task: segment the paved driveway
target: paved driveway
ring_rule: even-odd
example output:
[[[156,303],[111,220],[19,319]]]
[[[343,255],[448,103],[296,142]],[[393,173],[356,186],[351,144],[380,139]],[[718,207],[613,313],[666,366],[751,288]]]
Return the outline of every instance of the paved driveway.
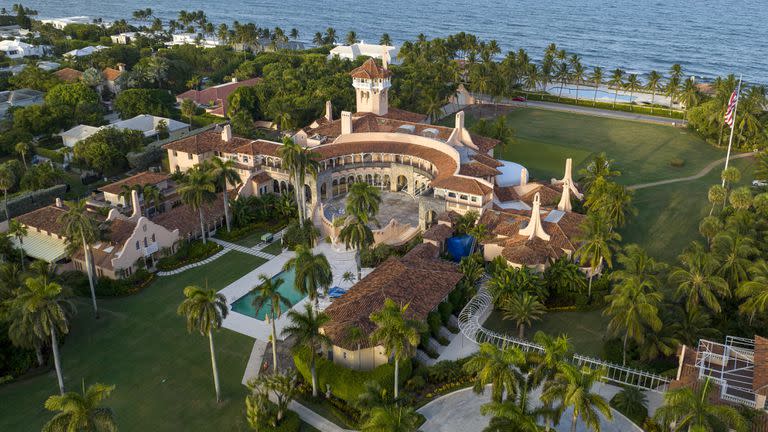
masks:
[[[490,391],[488,387],[483,395],[477,395],[469,388],[454,392],[433,401],[418,410],[427,420],[421,428],[422,432],[478,432],[488,425],[490,417],[485,417],[480,414],[480,407],[490,401]],[[640,428],[617,412],[613,411],[614,419],[610,421],[601,417],[601,432],[643,432]],[[603,384],[594,389],[608,399],[614,395],[619,389],[611,385]],[[561,422],[555,429],[560,432],[569,432],[570,426],[571,410],[567,410],[563,415]],[[531,395],[531,401],[538,401],[540,392],[536,389]],[[577,432],[588,432],[580,422],[577,426]]]

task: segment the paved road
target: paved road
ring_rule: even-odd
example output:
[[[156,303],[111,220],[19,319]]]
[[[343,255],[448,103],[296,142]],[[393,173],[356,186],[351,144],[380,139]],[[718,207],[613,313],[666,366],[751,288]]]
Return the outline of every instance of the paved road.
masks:
[[[486,388],[485,394],[481,395],[475,394],[470,387],[443,396],[429,403],[417,411],[428,419],[420,429],[424,432],[452,432],[456,431],[469,432],[479,432],[488,425],[490,418],[480,415],[480,407],[490,401],[490,389]],[[613,420],[607,420],[601,416],[601,432],[642,432],[642,429],[614,410],[613,415]],[[609,400],[620,388],[607,384],[596,385],[595,390]],[[564,411],[560,424],[553,429],[559,432],[566,432],[570,430],[571,409]],[[534,390],[531,395],[531,401],[537,401],[539,397],[539,390]],[[588,432],[580,421],[577,425],[577,432]]]
[[[712,162],[695,174],[691,176],[664,180],[641,184],[632,185],[627,187],[630,190],[636,190],[641,189],[674,183],[690,181],[698,179],[708,174],[713,169],[725,163],[725,157]],[[733,155],[731,156],[731,160],[744,158],[753,156],[757,154],[757,152],[749,152]]]
[[[488,96],[474,93],[472,94],[478,102],[484,103],[543,109],[555,111],[567,112],[601,117],[650,123],[672,126],[684,126],[688,123],[685,120],[627,112],[580,106],[541,101],[529,100],[525,102],[518,102],[507,99],[503,99],[492,100]]]

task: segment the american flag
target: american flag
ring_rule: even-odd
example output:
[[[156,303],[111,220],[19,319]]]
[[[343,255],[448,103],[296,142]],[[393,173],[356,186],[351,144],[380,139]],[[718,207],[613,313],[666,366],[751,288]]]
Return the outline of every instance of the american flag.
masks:
[[[724,119],[725,123],[731,127],[733,127],[734,122],[735,110],[736,104],[738,100],[738,90],[734,90],[729,99],[727,110],[725,114]]]

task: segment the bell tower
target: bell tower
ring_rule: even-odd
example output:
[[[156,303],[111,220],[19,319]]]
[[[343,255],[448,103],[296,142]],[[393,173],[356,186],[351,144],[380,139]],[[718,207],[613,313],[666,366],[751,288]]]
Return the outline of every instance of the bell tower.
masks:
[[[379,66],[374,59],[368,59],[364,64],[353,70],[350,74],[353,79],[353,84],[356,94],[356,108],[357,112],[372,113],[378,115],[386,115],[388,111],[388,90],[391,85],[391,72],[387,67],[386,60],[382,66]]]

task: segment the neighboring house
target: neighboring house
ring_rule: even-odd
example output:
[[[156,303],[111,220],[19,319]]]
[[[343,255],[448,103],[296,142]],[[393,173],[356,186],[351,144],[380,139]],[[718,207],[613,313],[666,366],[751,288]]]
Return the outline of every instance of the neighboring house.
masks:
[[[172,119],[144,114],[132,118],[101,127],[96,127],[85,125],[79,125],[59,134],[62,138],[65,146],[72,147],[78,142],[89,137],[104,128],[111,127],[119,129],[127,129],[141,131],[147,139],[158,135],[157,128],[161,121],[165,121],[168,128],[169,137],[174,138],[179,136],[189,130],[189,125]]]
[[[24,107],[32,105],[42,105],[43,103],[44,93],[33,89],[18,89],[20,90],[2,91],[0,93],[0,117],[5,116],[8,111],[13,107]]]
[[[99,45],[95,46],[88,46],[83,48],[72,50],[64,54],[63,57],[67,58],[82,57],[88,56],[96,52],[106,49],[107,47]]]
[[[110,36],[113,44],[120,44],[125,45],[133,43],[137,37],[142,36],[149,36],[149,34],[145,32],[126,32],[115,35]]]
[[[391,64],[399,64],[398,60],[399,48],[391,46],[384,45],[368,44],[364,42],[361,42],[350,45],[339,45],[335,47],[330,51],[329,58],[337,57],[351,60],[355,60],[360,56],[366,56],[381,60],[385,60]]]
[[[4,40],[0,41],[0,50],[7,58],[14,59],[19,59],[32,56],[43,57],[47,52],[49,47],[42,45],[38,46],[29,44],[18,39],[12,39],[10,40]]]
[[[429,243],[421,243],[402,257],[391,257],[358,282],[342,296],[331,303],[324,311],[330,318],[329,322],[322,327],[321,331],[331,340],[332,348],[329,352],[329,358],[335,363],[352,369],[369,370],[387,363],[389,359],[384,348],[369,341],[369,336],[377,327],[370,319],[371,314],[380,310],[386,299],[390,299],[401,305],[408,305],[405,318],[424,322],[430,312],[436,310],[463,277],[456,264],[438,258],[439,248]],[[357,340],[351,339],[349,330],[354,327],[362,331],[364,337]]]
[[[259,38],[255,43],[237,43],[233,44],[233,48],[238,51],[247,51],[255,53],[262,52],[270,52],[278,50],[289,50],[293,51],[298,50],[304,50],[305,46],[303,42],[294,40],[282,41],[274,41],[269,38]]]
[[[115,94],[119,93],[120,89],[119,79],[125,71],[125,64],[121,63],[116,64],[117,69],[109,67],[105,68],[102,72],[104,79],[104,85],[111,93]]]
[[[36,64],[38,68],[44,71],[54,71],[60,68],[60,63],[49,61],[37,61]],[[24,64],[17,64],[2,68],[0,68],[0,72],[8,72],[14,75],[16,75],[24,70],[28,65],[23,63]]]
[[[194,33],[181,33],[172,35],[172,39],[170,42],[166,42],[166,46],[185,45],[194,45],[205,48],[212,48],[220,46],[226,46],[226,43],[215,37],[204,37],[203,35]]]
[[[213,115],[221,117],[225,117],[227,112],[228,102],[228,96],[238,88],[245,86],[252,86],[259,82],[261,78],[254,78],[242,81],[233,78],[231,82],[225,83],[199,90],[189,90],[176,96],[176,100],[180,103],[184,100],[192,100],[196,104],[206,109],[207,112]]]
[[[44,24],[50,24],[55,28],[63,31],[65,27],[70,24],[94,24],[95,20],[91,17],[87,16],[70,16],[72,17],[67,17],[48,19],[44,19],[40,21]],[[104,27],[108,27],[112,23],[106,22],[100,22],[99,24]]]
[[[9,39],[11,38],[26,37],[34,33],[29,30],[24,29],[17,25],[8,25],[6,26],[0,26],[0,38],[5,38]],[[36,33],[33,34],[37,35]]]
[[[68,68],[63,68],[53,73],[56,76],[60,79],[65,82],[71,83],[76,82],[80,80],[83,74],[81,71],[66,67]]]
[[[163,204],[161,209],[157,209],[158,213],[167,210],[177,201],[176,186],[167,173],[158,172],[144,171],[124,179],[106,185],[98,188],[102,195],[96,194],[89,200],[89,204],[96,206],[106,206],[130,209],[131,205],[130,199],[123,195],[125,188],[143,187],[147,185],[152,185],[157,187],[163,197]],[[146,210],[149,216],[155,213],[154,207],[148,209],[141,192],[139,196],[140,203]]]

